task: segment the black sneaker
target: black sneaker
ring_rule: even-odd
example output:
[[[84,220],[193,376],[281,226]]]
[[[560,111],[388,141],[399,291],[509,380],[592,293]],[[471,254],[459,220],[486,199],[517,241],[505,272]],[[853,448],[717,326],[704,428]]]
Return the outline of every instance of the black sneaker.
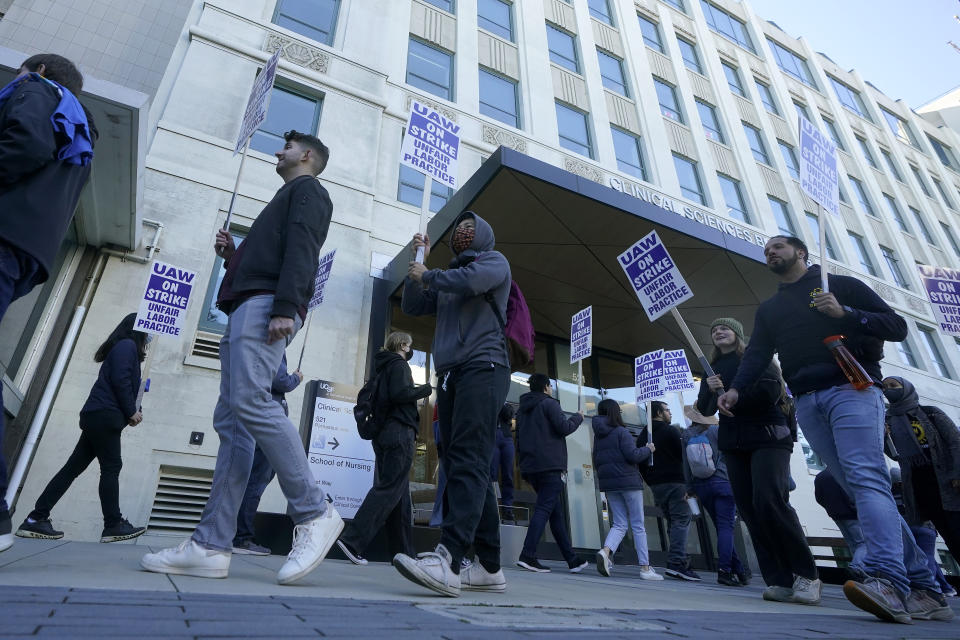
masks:
[[[668,566],[664,572],[664,575],[676,579],[694,582],[701,581],[701,577],[693,570],[691,568],[674,565],[675,566]]]
[[[530,556],[521,555],[516,564],[520,567],[533,572],[542,573],[547,573],[551,572],[550,568],[543,565],[535,558]]]
[[[337,539],[336,543],[340,550],[347,558],[350,562],[356,565],[363,566],[367,565],[368,561],[365,559],[349,545],[340,539]]]
[[[568,561],[568,565],[570,573],[579,573],[585,568],[589,565],[587,560],[579,556],[575,556],[571,561]]]
[[[25,519],[16,532],[16,536],[24,538],[49,539],[61,539],[64,535],[63,531],[54,530],[50,518],[38,520],[32,523]]]
[[[103,529],[100,541],[102,543],[108,543],[131,539],[135,538],[141,535],[146,531],[145,527],[135,527],[129,523],[126,519],[121,519],[121,521],[114,525]]]
[[[912,623],[911,616],[906,610],[903,599],[891,583],[884,579],[868,577],[862,582],[850,580],[844,584],[843,591],[846,598],[857,607],[874,615],[884,621],[908,624]]]
[[[717,580],[718,584],[734,587],[741,586],[738,576],[730,571],[719,570]]]
[[[0,516],[0,553],[10,548],[13,543],[12,525],[9,512],[5,510]]]
[[[736,576],[741,587],[749,585],[752,577],[752,574],[749,569],[744,568],[740,571],[735,573]]]
[[[943,595],[929,590],[912,590],[905,600],[905,608],[912,618],[916,620],[928,620],[949,621],[954,618],[954,614]]]

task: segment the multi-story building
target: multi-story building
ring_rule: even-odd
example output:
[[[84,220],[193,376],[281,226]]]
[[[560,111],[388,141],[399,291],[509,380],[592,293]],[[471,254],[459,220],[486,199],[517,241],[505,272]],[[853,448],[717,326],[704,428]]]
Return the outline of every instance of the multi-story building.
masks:
[[[412,330],[421,348],[419,376],[429,377],[429,324],[402,317],[394,296],[410,236],[418,229],[426,177],[398,163],[402,131],[412,99],[426,102],[462,127],[457,194],[430,182],[431,231],[441,231],[466,204],[489,216],[529,300],[538,332],[537,368],[558,379],[564,408],[576,410],[576,368],[567,364],[569,315],[588,304],[596,305],[596,354],[583,366],[588,405],[602,394],[632,404],[632,357],[646,346],[683,347],[676,325],[647,323],[614,262],[616,254],[653,228],[660,229],[681,265],[698,272],[689,323],[703,346],[711,316],[738,315],[749,324],[755,304],[771,292],[758,247],[772,234],[795,234],[816,248],[818,224],[826,224],[828,269],[863,279],[909,321],[909,340],[887,346],[885,369],[912,379],[925,400],[960,420],[960,341],[939,334],[913,263],[959,267],[960,137],[935,107],[921,115],[754,13],[747,3],[722,0],[215,0],[209,2],[120,0],[0,0],[0,71],[7,80],[26,55],[49,49],[77,60],[89,79],[83,100],[104,105],[95,115],[109,134],[98,149],[94,177],[57,274],[39,294],[14,308],[0,331],[9,425],[4,451],[26,469],[19,498],[22,514],[73,446],[78,411],[97,372],[91,353],[119,318],[136,307],[152,257],[198,272],[200,279],[182,340],[163,338],[154,346],[142,425],[125,433],[121,501],[126,516],[160,534],[188,531],[198,517],[218,444],[210,423],[218,385],[217,340],[226,320],[212,303],[224,269],[211,249],[215,232],[223,223],[241,159],[232,152],[248,92],[265,60],[279,48],[281,63],[267,120],[252,139],[231,226],[240,238],[280,184],[271,154],[288,128],[315,133],[331,148],[331,162],[321,178],[335,204],[327,247],[338,249],[334,273],[305,345],[304,370],[308,377],[356,386],[366,377],[368,357],[391,327]],[[828,133],[839,147],[841,216],[824,215],[799,189],[797,113]],[[587,428],[571,438],[570,514],[577,544],[596,547],[603,522],[591,472]],[[71,536],[93,539],[100,529],[94,472],[89,472],[53,516]],[[795,451],[795,500],[809,535],[835,535],[837,530],[811,499],[818,459],[804,444]],[[422,495],[432,489],[435,453],[426,410],[414,480]],[[264,498],[263,509],[282,512],[282,495],[274,485]],[[302,389],[291,396],[292,418],[299,420]],[[517,373],[511,399],[521,391],[524,375]],[[197,445],[194,431],[210,436]]]

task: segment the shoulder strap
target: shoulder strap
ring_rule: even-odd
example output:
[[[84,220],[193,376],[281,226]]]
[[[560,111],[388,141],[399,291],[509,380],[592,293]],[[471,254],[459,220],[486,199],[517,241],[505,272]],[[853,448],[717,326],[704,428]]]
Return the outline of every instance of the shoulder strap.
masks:
[[[491,307],[492,310],[500,326],[502,331],[505,330],[505,326],[506,324],[505,320],[501,315],[493,295],[490,290],[484,293],[484,297],[485,299]]]

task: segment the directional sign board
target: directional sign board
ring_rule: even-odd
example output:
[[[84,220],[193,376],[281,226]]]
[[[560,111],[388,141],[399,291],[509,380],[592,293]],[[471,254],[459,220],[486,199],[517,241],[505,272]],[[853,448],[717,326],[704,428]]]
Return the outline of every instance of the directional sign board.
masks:
[[[179,336],[183,329],[186,312],[196,276],[195,272],[179,268],[163,262],[157,261],[152,264],[149,277],[139,306],[134,328],[140,331],[153,334]]]
[[[617,257],[619,264],[626,274],[650,321],[654,321],[672,308],[693,297],[692,292],[664,246],[658,237],[656,231],[651,232]]]
[[[800,149],[800,184],[802,191],[832,214],[839,215],[839,192],[836,144],[800,114],[799,115]]]
[[[592,305],[574,315],[571,324],[570,353],[570,363],[573,364],[585,358],[589,357],[592,353]]]
[[[312,310],[323,302],[324,290],[325,285],[330,276],[336,251],[334,250],[320,257],[318,270],[315,278],[314,289],[314,293],[308,305],[308,310]]]
[[[698,387],[693,378],[691,370],[683,349],[677,350],[665,350],[663,356],[664,393],[679,392],[691,390],[696,390]]]
[[[948,335],[960,336],[960,270],[922,265],[918,265],[925,290],[930,301],[941,332]]]
[[[243,149],[247,141],[265,120],[271,96],[280,55],[280,48],[268,60],[255,81],[248,99],[234,153],[235,155]]]
[[[660,349],[645,354],[635,359],[635,387],[637,403],[642,403],[664,397],[664,350]]]
[[[313,397],[312,416],[303,417],[310,420],[307,450],[308,463],[315,479],[342,517],[352,519],[373,483],[375,458],[371,442],[359,437],[353,411],[359,389],[353,386],[321,380],[309,382],[307,389],[308,397]]]
[[[401,163],[419,171],[455,190],[457,186],[457,170],[460,140],[460,126],[430,107],[413,99],[401,147]]]

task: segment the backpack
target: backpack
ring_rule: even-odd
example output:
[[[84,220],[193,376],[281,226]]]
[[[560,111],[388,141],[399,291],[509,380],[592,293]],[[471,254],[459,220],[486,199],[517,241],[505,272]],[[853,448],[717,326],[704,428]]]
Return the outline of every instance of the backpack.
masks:
[[[691,437],[686,446],[686,456],[692,475],[696,478],[703,479],[711,477],[716,471],[713,455],[713,450],[705,430],[697,435]]]
[[[508,298],[506,313],[506,320],[502,317],[491,292],[485,293],[485,298],[491,307],[503,332],[506,343],[511,371],[516,371],[527,367],[534,362],[534,353],[535,333],[529,308],[521,291],[516,282],[512,280]]]
[[[377,436],[383,425],[386,414],[384,404],[380,399],[380,383],[388,369],[389,365],[382,370],[376,373],[368,379],[358,393],[357,402],[353,409],[358,433],[363,440],[372,440]]]

